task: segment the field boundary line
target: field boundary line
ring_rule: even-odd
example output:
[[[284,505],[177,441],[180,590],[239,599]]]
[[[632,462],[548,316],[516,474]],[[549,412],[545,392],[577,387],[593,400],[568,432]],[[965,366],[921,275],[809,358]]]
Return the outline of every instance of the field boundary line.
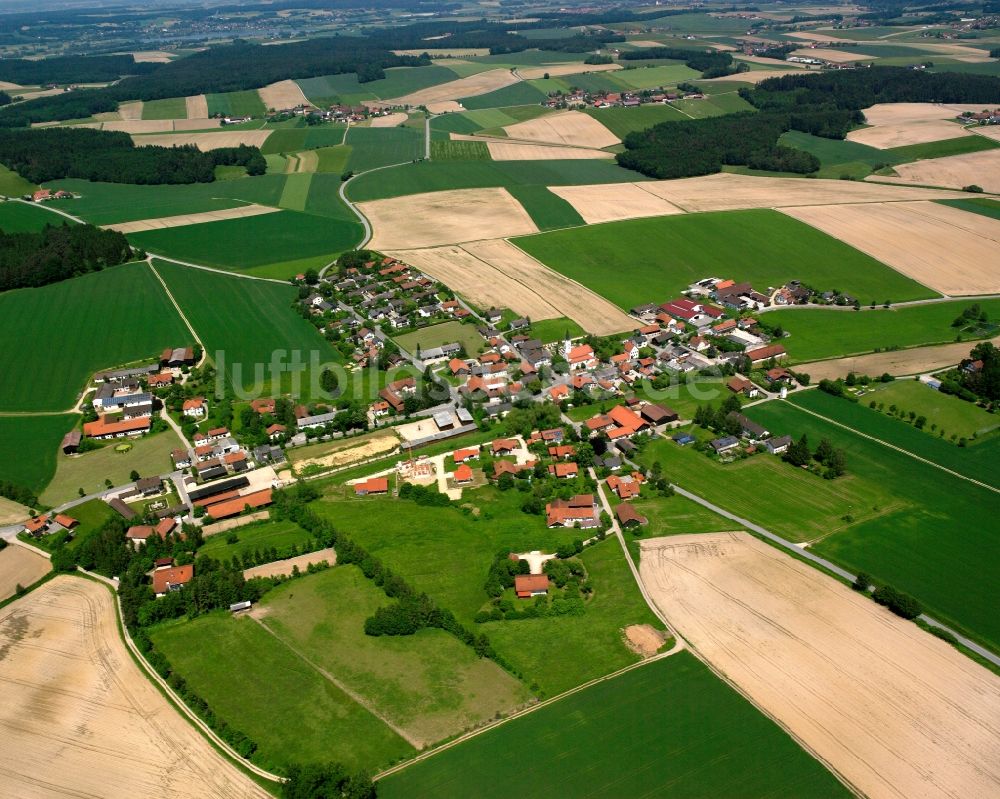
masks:
[[[315,663],[295,646],[280,636],[261,619],[251,615],[251,619],[288,649],[322,677],[343,692],[353,701],[384,723],[389,728],[417,750],[424,749],[424,743],[412,736],[394,723],[375,707],[373,703],[349,687],[324,668]]]
[[[454,739],[419,754],[407,761],[385,770],[372,777],[374,783],[478,736],[495,729],[507,723],[525,716],[602,682],[616,678],[630,671],[671,656],[687,648],[682,639],[676,637],[674,646],[669,650],[631,664],[611,673],[598,677],[574,687],[560,694],[515,712],[504,718],[477,729],[468,732]]]
[[[207,357],[207,352],[203,343],[198,334],[186,316],[173,296],[164,280],[153,265],[150,259],[147,262],[151,270],[161,284],[166,295],[176,310],[182,320],[202,350],[202,357],[198,365],[204,362]]]
[[[155,259],[187,267],[220,274],[242,279],[269,282],[284,285],[289,285],[288,280],[281,280],[273,278],[266,278],[194,263],[181,260],[161,254],[156,253],[154,254],[148,254],[147,259],[150,263]],[[279,211],[288,209],[278,209]]]
[[[789,403],[797,409],[815,417],[893,450],[910,457],[916,460],[945,472],[956,478],[969,482],[1000,495],[1000,488],[995,487],[974,478],[969,477],[895,445],[871,435],[862,432],[854,428],[794,403]]]

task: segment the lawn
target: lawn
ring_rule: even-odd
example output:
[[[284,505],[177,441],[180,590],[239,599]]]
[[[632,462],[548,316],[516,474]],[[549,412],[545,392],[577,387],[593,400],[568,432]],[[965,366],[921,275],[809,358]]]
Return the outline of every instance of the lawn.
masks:
[[[0,195],[11,197],[20,197],[26,194],[32,193],[37,187],[25,179],[15,172],[0,163]]]
[[[173,430],[168,430],[129,441],[132,446],[128,452],[119,452],[115,450],[123,441],[113,440],[100,449],[75,456],[67,456],[60,453],[56,456],[57,466],[54,477],[40,497],[45,504],[54,506],[77,498],[80,487],[88,494],[106,490],[106,480],[110,480],[114,486],[130,482],[130,473],[135,470],[143,477],[162,474],[172,471],[171,452],[183,445]]]
[[[285,641],[364,699],[410,737],[425,744],[435,743],[516,708],[528,700],[529,692],[523,684],[492,661],[478,658],[473,649],[443,630],[425,629],[412,636],[371,637],[364,634],[364,620],[392,601],[355,566],[345,564],[272,591],[261,601],[266,613],[263,623]],[[373,761],[370,766],[384,765]]]
[[[388,128],[373,128],[351,127],[348,132],[346,142],[352,149],[347,160],[347,168],[355,172],[362,172],[379,167],[422,159],[425,153],[424,131],[406,127]],[[387,174],[381,173],[377,179],[386,180]],[[463,167],[466,162],[460,162],[456,166]]]
[[[352,201],[365,201],[435,191],[471,188],[531,186],[553,186],[627,182],[648,179],[638,173],[619,167],[615,162],[590,159],[580,160],[438,162],[426,161],[406,165],[353,179],[346,190]]]
[[[529,329],[525,332],[545,343],[564,341],[567,337],[574,338],[585,336],[585,331],[575,321],[565,317],[533,321]]]
[[[509,191],[524,208],[540,230],[548,230],[578,226],[585,224],[583,219],[570,203],[550,191],[547,187],[538,185],[509,186]]]
[[[314,356],[320,364],[342,361],[341,356],[292,306],[297,294],[293,286],[256,280],[250,280],[158,261],[155,268],[166,282],[176,300],[205,344],[208,355],[221,369],[223,361],[230,380],[250,388],[255,382],[254,372],[259,372],[261,380],[268,380],[273,357],[284,365],[295,359],[306,367],[303,372],[282,371],[282,390],[292,391],[292,377],[300,378],[300,388],[293,392],[296,396],[316,396],[319,389],[310,385],[314,376],[318,381],[318,369],[307,365]]]
[[[192,619],[161,624],[150,631],[150,638],[186,681],[190,689],[206,700],[218,718],[249,736],[258,746],[251,760],[266,769],[282,769],[291,763],[339,761],[351,769],[371,768],[373,764],[387,764],[413,754],[415,750],[378,718],[357,703],[248,616],[235,618],[222,611]]]
[[[0,411],[62,411],[70,408],[94,371],[157,356],[167,347],[192,345],[191,336],[146,264],[135,262],[38,288],[20,289],[0,294],[0,340],[18,344],[0,349],[0,374],[5,375],[0,388]]]
[[[421,67],[398,67],[385,70],[385,78],[360,84],[356,73],[342,74],[303,79],[296,81],[306,96],[314,104],[321,107],[339,103],[348,104],[357,104],[366,99],[391,99],[457,79],[456,73],[443,66],[430,65]]]
[[[960,331],[950,325],[963,310],[974,304],[976,300],[969,299],[950,302],[857,312],[825,309],[805,309],[767,314],[767,322],[780,324],[790,335],[782,341],[793,360],[802,362],[871,352],[877,348],[903,347],[952,342]],[[994,320],[1000,319],[1000,300],[979,300],[978,304]],[[836,330],[836,335],[831,335],[830,330]]]
[[[66,224],[73,224],[71,220],[47,210],[37,205],[20,202],[9,201],[0,203],[0,230],[8,234],[39,231],[48,225],[59,226]]]
[[[486,142],[469,141],[436,140],[431,142],[431,159],[439,161],[490,161],[491,157]]]
[[[186,101],[184,97],[162,99],[145,101],[142,108],[142,120],[187,119]]]
[[[293,545],[299,545],[310,540],[312,536],[293,522],[286,520],[257,522],[228,532],[218,533],[205,539],[205,543],[198,551],[198,557],[203,555],[219,561],[228,561],[238,554],[241,558],[247,552],[265,551],[273,547],[281,552]],[[226,540],[233,534],[239,540],[232,544]]]
[[[612,537],[585,550],[581,557],[594,592],[583,616],[566,616],[512,621],[490,622],[480,626],[500,653],[506,658],[547,696],[552,696],[585,682],[636,662],[640,657],[622,645],[622,629],[632,624],[649,624],[660,630],[663,626],[645,603],[632,576],[619,543]],[[564,656],[571,651],[572,657]]]
[[[252,268],[287,261],[291,255],[297,258],[328,255],[330,260],[359,241],[362,233],[361,224],[343,219],[336,219],[288,210],[275,213],[185,226],[150,230],[128,235],[131,244],[149,252],[199,264],[215,266],[253,274],[259,271]],[[288,201],[295,200],[294,191]],[[288,176],[297,179],[303,176]]]
[[[378,782],[381,799],[428,799],[443,796],[475,796],[481,799],[505,799],[511,796],[538,799],[554,796],[601,797],[771,797],[775,796],[848,797],[850,792],[781,729],[686,651],[590,687],[413,765]]]
[[[984,136],[968,135],[934,142],[902,146],[883,151],[892,156],[894,163],[902,163],[925,159],[932,159],[993,149],[1000,147],[1000,142]]]
[[[425,350],[456,342],[462,344],[471,357],[480,351],[484,345],[484,341],[477,331],[475,325],[462,323],[457,321],[448,321],[429,326],[410,333],[393,337],[400,347],[414,354],[418,348]]]
[[[56,472],[57,451],[62,438],[77,423],[78,415],[65,415],[8,417],[0,415],[0,481],[10,481],[40,494]]]
[[[940,392],[917,380],[898,380],[891,383],[877,385],[862,398],[862,403],[867,405],[872,401],[885,405],[886,409],[895,404],[904,413],[914,412],[927,418],[926,434],[938,436],[937,431],[930,430],[931,424],[946,431],[946,438],[956,434],[959,438],[973,439],[987,435],[1000,427],[1000,416],[989,412],[973,403]]]
[[[117,514],[105,501],[98,499],[93,499],[70,508],[66,513],[79,522],[79,526],[75,528],[73,537],[68,546],[71,550],[78,547],[93,534],[97,532],[109,518]],[[59,536],[46,536],[40,539],[27,539],[40,548],[47,550],[52,550],[52,542]],[[26,537],[26,533],[21,535]]]
[[[887,582],[919,599],[931,614],[958,627],[996,651],[1000,651],[1000,617],[996,612],[995,586],[1000,578],[1000,523],[997,519],[995,493],[918,461],[905,454],[814,417],[787,402],[769,402],[747,410],[752,419],[771,428],[808,434],[813,446],[823,437],[846,451],[848,472],[856,481],[879,487],[890,496],[880,502],[881,514],[862,514],[866,507],[844,504],[840,512],[854,516],[852,523],[813,544],[811,550],[854,570],[864,570],[878,582]],[[786,510],[807,520],[811,515],[802,498],[789,491],[787,482],[771,495],[783,499],[777,508],[755,510],[756,521],[775,530],[771,517],[785,514]],[[841,406],[829,405],[824,414],[839,420]],[[717,497],[728,507],[725,491],[732,491],[731,484]],[[876,417],[887,431],[892,420]],[[688,475],[681,476],[681,484],[688,482]]]
[[[828,235],[770,209],[695,214],[621,221],[512,239],[515,244],[556,271],[578,281],[625,309],[644,303],[666,301],[697,280],[713,276],[751,282],[759,292],[796,278],[821,290],[838,289],[862,298],[889,297],[896,301],[934,296],[927,288]]]
[[[634,108],[615,107],[604,109],[589,109],[584,112],[598,121],[621,139],[630,133],[644,130],[661,122],[670,121],[683,121],[687,118],[676,109],[669,105],[663,104],[647,104]]]
[[[267,111],[256,90],[247,90],[224,93],[206,94],[209,116],[221,115],[226,116],[242,116],[261,117],[265,115]]]
[[[642,537],[651,537],[727,531],[732,530],[734,526],[732,522],[697,503],[680,495],[676,495],[669,497],[641,498],[632,501],[633,508],[648,518],[650,524],[637,530]]]

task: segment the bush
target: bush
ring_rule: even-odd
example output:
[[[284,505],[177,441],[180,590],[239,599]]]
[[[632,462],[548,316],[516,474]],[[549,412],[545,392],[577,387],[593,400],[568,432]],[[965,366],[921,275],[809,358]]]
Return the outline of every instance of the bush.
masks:
[[[866,573],[860,571],[851,587],[856,591],[863,592],[867,592],[871,585],[871,577]]]
[[[879,588],[873,593],[873,599],[879,604],[885,606],[895,614],[909,620],[916,618],[922,613],[922,607],[916,599],[887,585]]]

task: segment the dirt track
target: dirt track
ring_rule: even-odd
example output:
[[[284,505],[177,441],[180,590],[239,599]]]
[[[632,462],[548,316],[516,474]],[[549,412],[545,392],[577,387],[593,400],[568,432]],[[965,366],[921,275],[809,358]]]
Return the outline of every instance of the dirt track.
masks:
[[[1000,251],[1000,220],[927,201],[910,203],[831,205],[783,209],[785,213],[820,230],[868,254],[898,271],[943,294],[955,296],[1000,293],[1000,271],[996,267]]]
[[[17,585],[27,588],[48,573],[51,567],[48,559],[22,546],[15,544],[11,544],[0,551],[0,600],[6,599],[15,593]]]
[[[698,652],[829,765],[867,796],[929,799],[1000,796],[1000,679],[936,638],[821,573],[743,533],[680,536],[642,541],[641,575],[655,602]]]
[[[957,364],[964,358],[968,358],[970,351],[976,342],[965,342],[913,348],[889,352],[876,353],[798,364],[795,368],[810,375],[814,383],[824,379],[835,379],[846,376],[851,371],[861,374],[880,375],[887,372],[893,375],[913,375],[932,371]],[[1000,345],[1000,335],[992,340],[995,345]]]
[[[0,791],[4,796],[31,799],[98,797],[105,799],[247,799],[269,799],[269,795],[222,758],[143,676],[128,654],[117,632],[112,593],[104,586],[76,577],[60,576],[0,611],[0,680],[4,685],[4,700],[0,705],[0,744],[4,753],[0,774]]]
[[[199,224],[238,218],[242,218],[277,212],[281,209],[255,204],[250,204],[222,210],[132,221],[103,226],[107,229],[115,230],[124,233],[133,233],[142,231]]]
[[[939,186],[956,189],[960,189],[970,185],[978,185],[987,192],[1000,193],[1000,152],[994,149],[966,154],[919,161],[895,166],[894,169],[899,177],[876,177],[877,182],[895,182]]]

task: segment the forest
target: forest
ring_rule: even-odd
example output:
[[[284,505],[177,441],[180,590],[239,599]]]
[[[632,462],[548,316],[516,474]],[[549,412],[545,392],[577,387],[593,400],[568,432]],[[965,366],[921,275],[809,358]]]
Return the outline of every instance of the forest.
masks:
[[[63,178],[77,178],[102,182],[144,184],[184,184],[215,181],[215,165],[243,165],[251,175],[264,174],[266,163],[258,148],[244,145],[233,148],[222,148],[203,153],[193,146],[173,147],[150,146],[136,147],[129,134],[83,128],[50,128],[30,131],[0,129],[0,162],[35,184]]]
[[[0,292],[18,288],[42,286],[132,260],[132,251],[124,235],[115,231],[104,230],[88,224],[63,225],[59,226],[47,226],[40,232],[5,233],[0,229]]]
[[[135,63],[133,55],[103,55],[99,56],[58,56],[41,59],[0,59],[0,81],[6,81],[25,86],[45,85],[50,83],[59,84],[110,82],[123,76],[147,73],[158,67],[155,63]]]
[[[731,53],[714,50],[702,50],[664,47],[653,47],[640,50],[624,51],[619,54],[619,59],[624,61],[635,60],[668,59],[684,61],[687,66],[702,73],[701,77],[705,79],[724,76],[737,71]],[[745,65],[742,70],[747,71]]]

